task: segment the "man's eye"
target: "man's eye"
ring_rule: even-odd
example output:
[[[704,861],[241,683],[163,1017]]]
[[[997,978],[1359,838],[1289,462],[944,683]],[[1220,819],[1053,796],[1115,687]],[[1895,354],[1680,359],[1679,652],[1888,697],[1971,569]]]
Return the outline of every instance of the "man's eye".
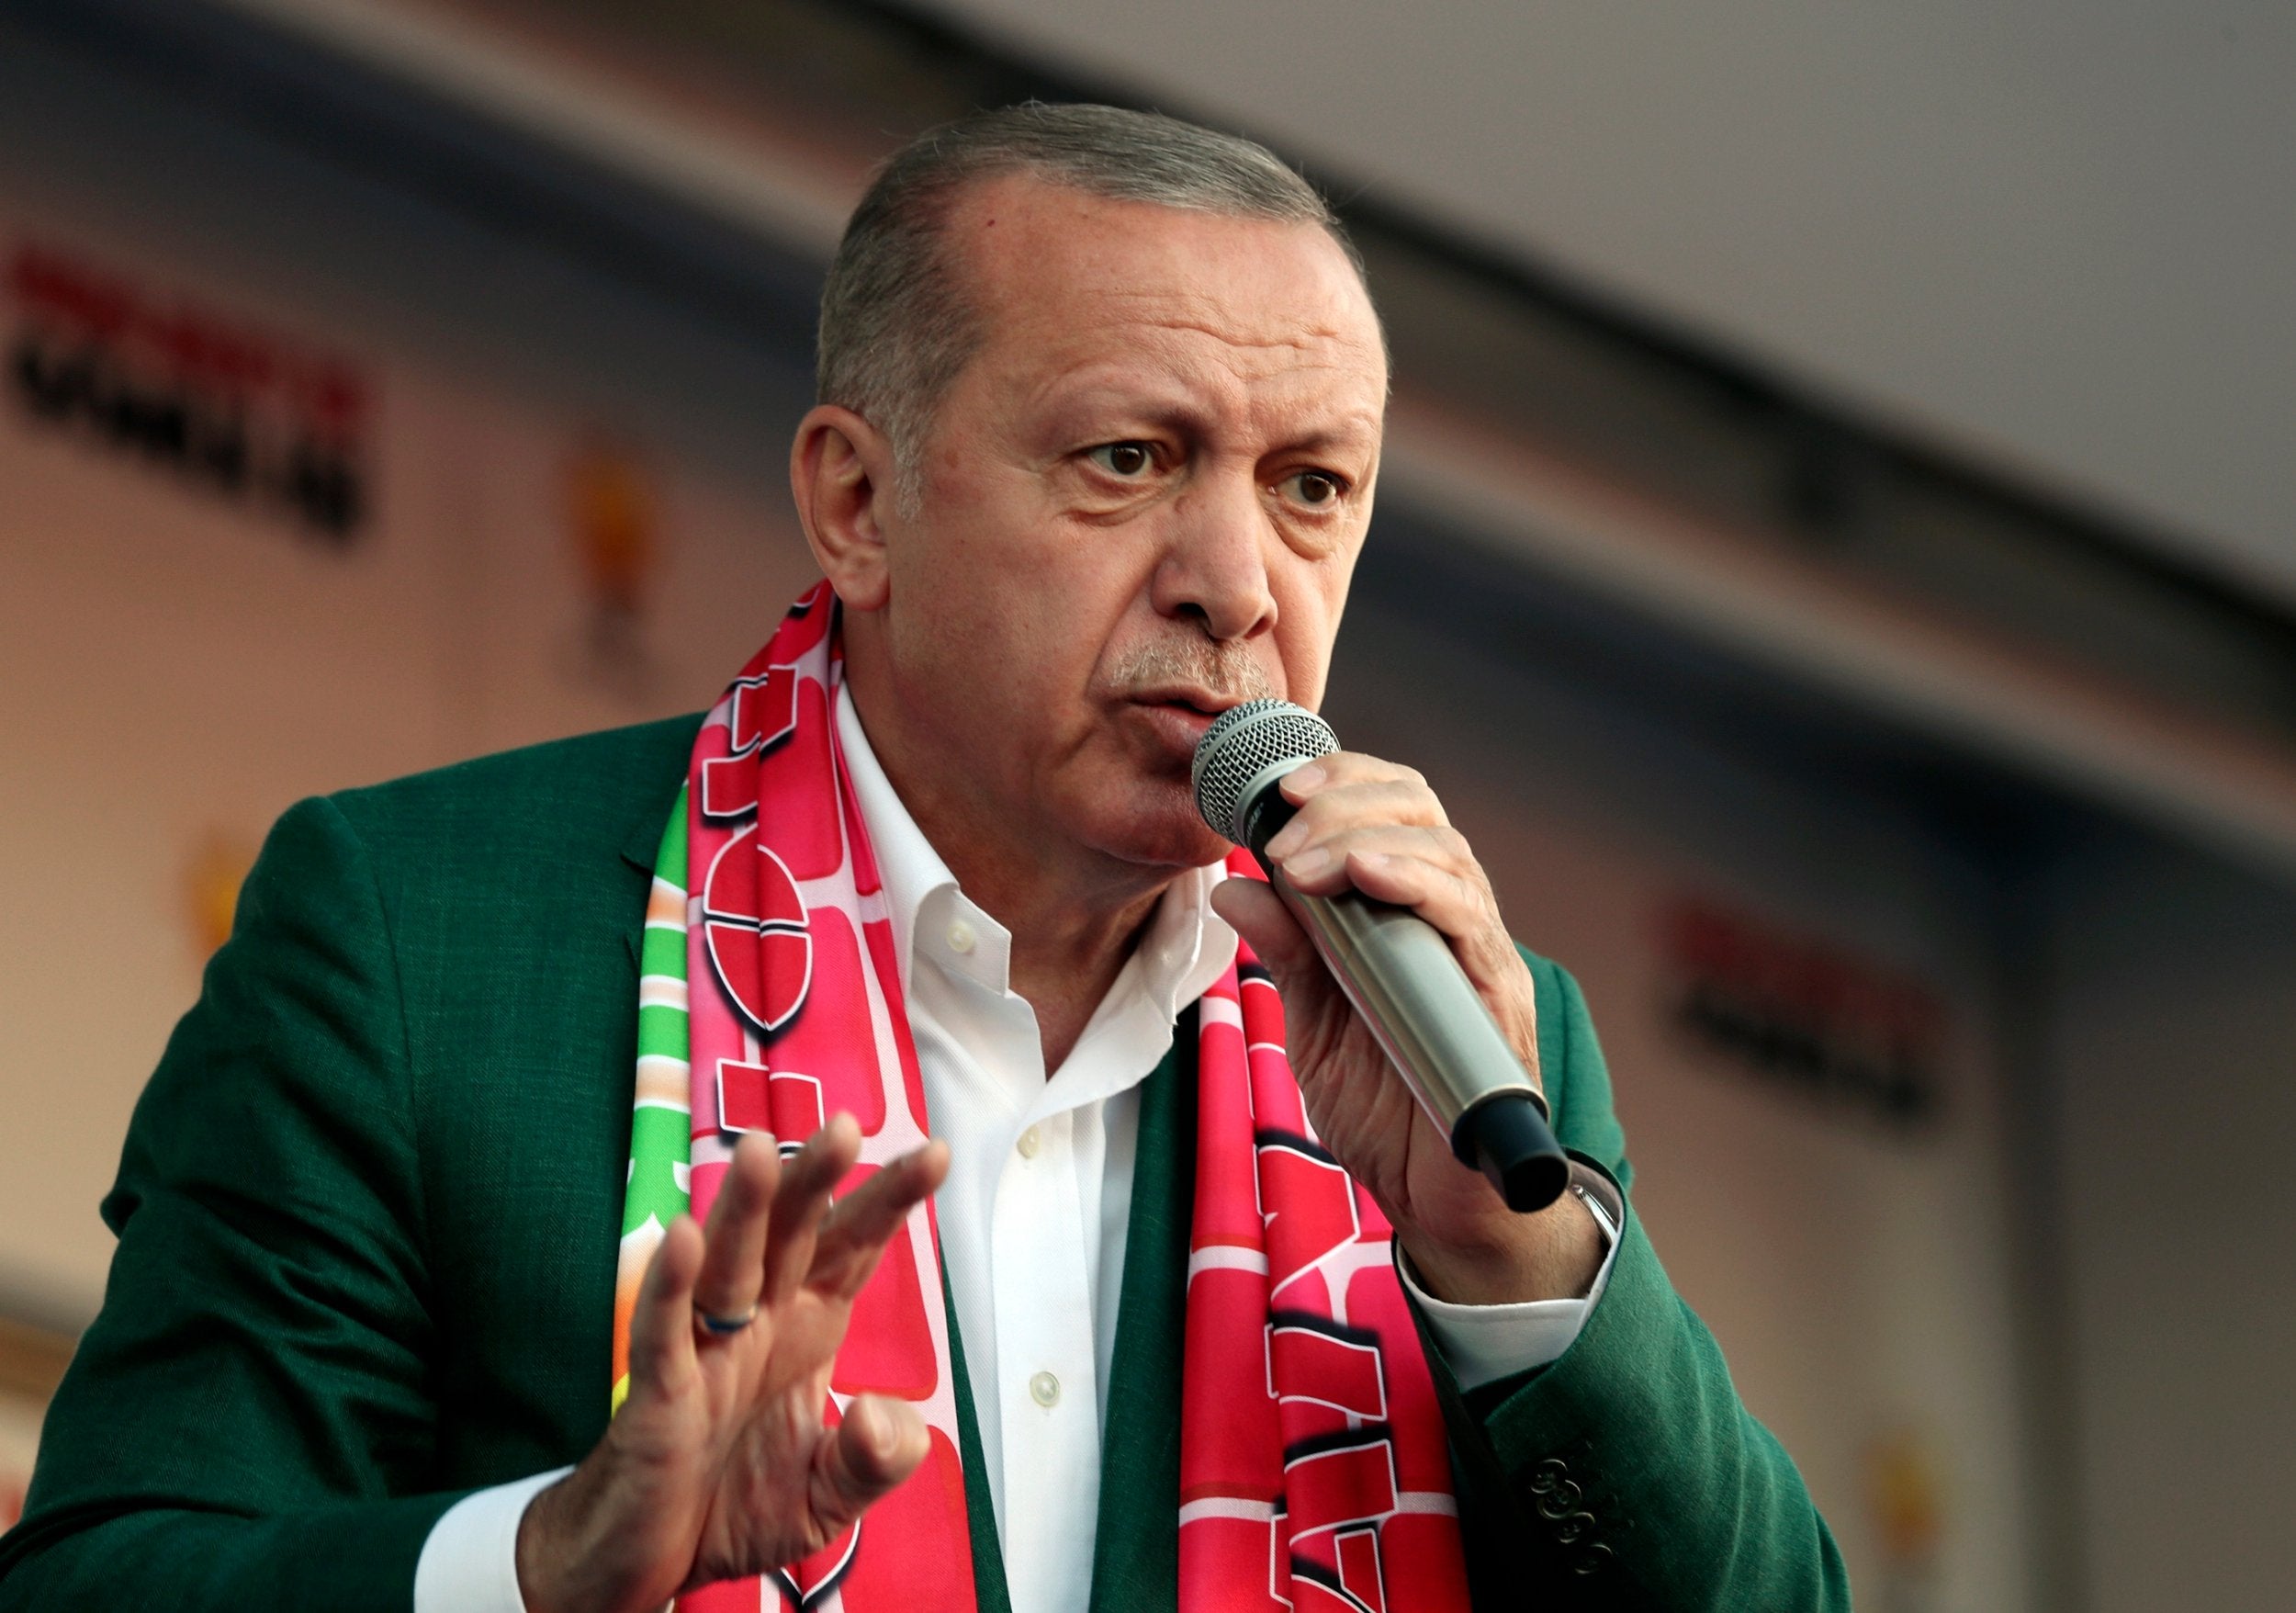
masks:
[[[1118,477],[1129,479],[1140,476],[1153,467],[1154,450],[1146,444],[1135,440],[1103,445],[1089,450],[1088,457],[1102,468]]]
[[[1311,469],[1298,472],[1285,479],[1294,502],[1307,508],[1319,509],[1333,507],[1339,502],[1345,490],[1345,483],[1334,473]]]

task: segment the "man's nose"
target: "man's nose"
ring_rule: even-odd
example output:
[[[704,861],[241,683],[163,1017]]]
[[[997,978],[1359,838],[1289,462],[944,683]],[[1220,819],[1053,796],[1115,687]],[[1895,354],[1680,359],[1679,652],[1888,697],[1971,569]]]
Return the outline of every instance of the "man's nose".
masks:
[[[1170,540],[1152,582],[1152,603],[1162,615],[1197,620],[1214,641],[1249,638],[1274,627],[1278,607],[1270,585],[1269,546],[1280,542],[1265,510],[1255,479],[1246,471],[1199,478],[1173,507]]]

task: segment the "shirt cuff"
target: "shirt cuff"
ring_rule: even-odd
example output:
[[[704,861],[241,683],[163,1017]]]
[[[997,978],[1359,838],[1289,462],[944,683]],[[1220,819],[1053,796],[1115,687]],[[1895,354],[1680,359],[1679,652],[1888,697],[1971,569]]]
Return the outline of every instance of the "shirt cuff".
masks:
[[[525,1508],[535,1495],[571,1472],[571,1466],[476,1492],[461,1499],[440,1517],[426,1538],[418,1560],[413,1590],[413,1613],[526,1613],[517,1574],[516,1548],[518,1531]]]
[[[1609,1247],[1584,1297],[1483,1305],[1455,1304],[1435,1298],[1424,1291],[1400,1248],[1397,1265],[1407,1292],[1420,1310],[1460,1390],[1466,1392],[1558,1360],[1576,1339],[1606,1285],[1620,1242],[1618,1227],[1594,1193],[1577,1194],[1604,1235]],[[1573,1165],[1573,1190],[1580,1167]]]

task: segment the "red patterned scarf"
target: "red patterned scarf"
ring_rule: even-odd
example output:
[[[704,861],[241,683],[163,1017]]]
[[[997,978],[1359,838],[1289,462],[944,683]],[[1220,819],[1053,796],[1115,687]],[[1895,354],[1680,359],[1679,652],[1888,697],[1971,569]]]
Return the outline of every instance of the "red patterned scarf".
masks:
[[[1178,1520],[1180,1613],[1269,1613],[1289,1607],[1342,1613],[1445,1613],[1469,1605],[1442,1418],[1390,1258],[1390,1227],[1314,1139],[1285,1055],[1282,1003],[1247,949],[1199,1002],[1198,1168],[1187,1304]],[[643,950],[635,1110],[614,1330],[614,1405],[627,1393],[628,1322],[639,1279],[668,1223],[681,1212],[705,1218],[739,1134],[755,1129],[802,1141],[841,1109],[861,1122],[863,1173],[923,1142],[929,1123],[884,894],[842,756],[832,714],[843,671],[834,599],[826,582],[802,598],[705,718],[658,857]],[[861,1296],[832,1375],[832,1412],[859,1393],[912,1401],[931,1434],[924,1468],[822,1553],[760,1579],[713,1585],[679,1598],[680,1613],[776,1613],[782,1607],[880,1613],[973,1613],[975,1596],[936,1226],[929,1206],[918,1209]],[[1230,873],[1257,873],[1239,852]]]

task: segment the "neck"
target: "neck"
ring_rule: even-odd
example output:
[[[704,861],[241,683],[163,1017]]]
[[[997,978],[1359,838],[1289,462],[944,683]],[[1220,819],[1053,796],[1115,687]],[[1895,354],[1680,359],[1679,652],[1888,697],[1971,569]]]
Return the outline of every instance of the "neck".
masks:
[[[962,888],[1011,932],[1010,987],[1035,1010],[1048,1077],[1063,1064],[1128,960],[1172,876],[1163,873],[1153,888],[1083,892],[1045,880],[1009,878],[1021,864],[1012,856],[990,856],[961,865],[957,856],[943,852]],[[929,839],[934,839],[933,827],[919,818]]]
[[[929,750],[911,744],[895,714],[875,696],[877,681],[855,678],[849,656],[848,688],[877,760],[909,814],[970,899],[1011,933],[1010,986],[1036,1012],[1047,1076],[1060,1067],[1123,966],[1177,870],[1130,863],[1040,832],[1035,825],[1010,821],[984,802],[980,792],[933,763]]]

